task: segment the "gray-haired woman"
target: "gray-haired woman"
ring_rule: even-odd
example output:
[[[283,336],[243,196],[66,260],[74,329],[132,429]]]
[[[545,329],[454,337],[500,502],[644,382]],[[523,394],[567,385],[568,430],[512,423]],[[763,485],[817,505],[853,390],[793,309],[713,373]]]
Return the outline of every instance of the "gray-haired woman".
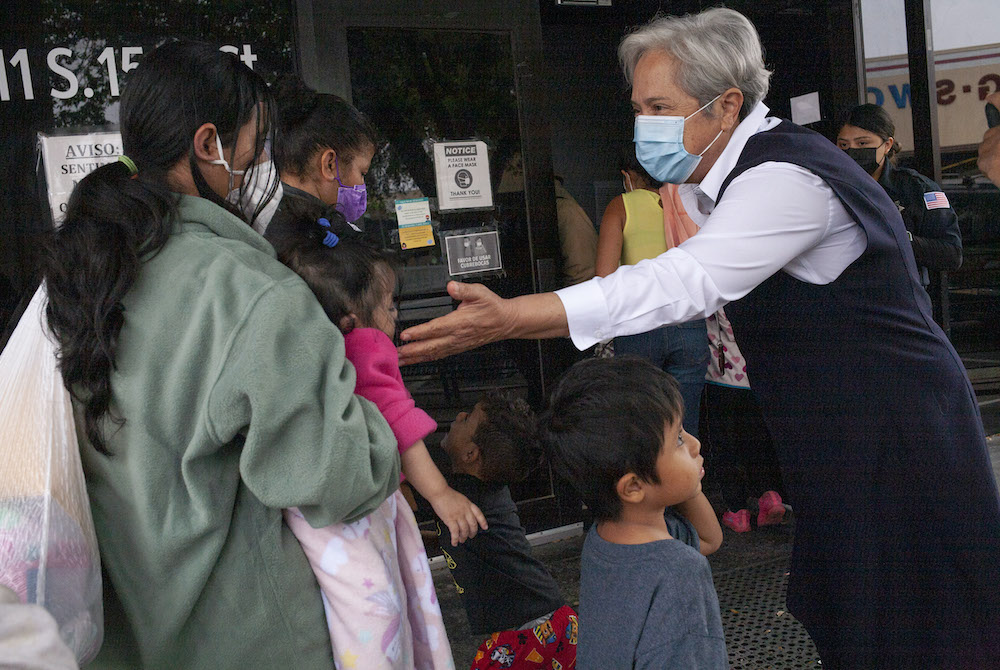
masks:
[[[957,354],[932,319],[899,211],[877,182],[823,136],[767,115],[768,76],[756,30],[745,17],[729,9],[712,9],[692,16],[659,18],[625,37],[618,52],[632,89],[637,157],[655,179],[685,185],[685,208],[702,228],[696,236],[658,257],[558,292],[502,300],[480,285],[451,284],[448,291],[463,303],[454,313],[402,333],[404,362],[438,357],[500,339],[570,336],[580,349],[606,338],[708,316],[724,305],[748,360],[769,428],[774,435],[789,497],[798,514],[787,604],[814,638],[826,667],[1000,667],[1000,503],[973,391]]]

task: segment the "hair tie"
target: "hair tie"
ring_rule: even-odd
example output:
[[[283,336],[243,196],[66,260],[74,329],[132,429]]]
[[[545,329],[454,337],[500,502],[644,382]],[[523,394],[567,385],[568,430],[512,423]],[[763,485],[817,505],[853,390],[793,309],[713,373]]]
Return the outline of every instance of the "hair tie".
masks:
[[[318,219],[317,223],[321,226],[327,228],[329,228],[331,224],[330,223],[328,219],[324,217]]]
[[[138,169],[135,163],[132,159],[124,154],[118,157],[118,161],[122,163],[127,167],[129,171],[130,177],[135,178],[138,173]]]
[[[331,248],[335,247],[338,243],[340,239],[336,234],[331,231],[327,231],[325,236],[323,240],[323,244]]]

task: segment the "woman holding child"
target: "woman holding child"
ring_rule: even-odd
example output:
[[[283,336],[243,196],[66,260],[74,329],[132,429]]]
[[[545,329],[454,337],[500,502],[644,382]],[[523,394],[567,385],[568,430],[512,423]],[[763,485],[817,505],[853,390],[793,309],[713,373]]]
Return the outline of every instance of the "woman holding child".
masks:
[[[1000,503],[973,391],[958,356],[932,318],[899,212],[882,188],[850,158],[822,136],[770,116],[763,102],[769,79],[756,30],[745,17],[729,9],[711,9],[696,15],[658,18],[623,39],[619,54],[632,89],[637,157],[653,177],[668,182],[697,184],[689,210],[706,213],[699,234],[658,257],[561,291],[502,300],[481,286],[452,283],[448,291],[463,304],[452,314],[402,333],[404,363],[438,357],[500,339],[571,336],[580,349],[606,338],[707,316],[726,305],[775,443],[797,522],[787,605],[811,633],[827,668],[1000,668]]]
[[[252,181],[275,119],[273,100],[264,81],[233,56],[205,43],[169,42],[145,57],[120,98],[124,158],[90,173],[74,190],[63,225],[54,232],[46,253],[47,318],[59,344],[61,372],[74,397],[80,446],[103,564],[122,609],[96,663],[153,668],[194,667],[334,667],[323,605],[308,561],[282,516],[282,509],[295,507],[311,527],[361,520],[382,506],[398,487],[400,470],[396,439],[377,407],[354,396],[355,373],[344,357],[344,339],[304,282],[276,259],[274,250],[225,199]],[[114,597],[105,602],[114,613]]]

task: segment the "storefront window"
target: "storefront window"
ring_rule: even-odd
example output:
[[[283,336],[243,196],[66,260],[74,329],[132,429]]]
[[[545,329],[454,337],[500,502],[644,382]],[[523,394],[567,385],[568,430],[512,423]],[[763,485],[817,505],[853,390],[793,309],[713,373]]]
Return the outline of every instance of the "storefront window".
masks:
[[[375,123],[385,142],[372,164],[367,180],[370,197],[366,228],[401,259],[401,328],[451,311],[454,305],[444,289],[450,277],[445,238],[470,230],[496,230],[504,271],[468,279],[482,282],[502,296],[518,295],[533,291],[533,270],[521,157],[522,149],[511,37],[507,32],[388,29],[383,27],[347,29],[353,103]],[[441,361],[403,368],[404,379],[420,406],[449,421],[458,409],[470,409],[484,391],[502,388],[529,397],[533,404],[541,405],[540,354],[537,342],[510,341],[497,343]],[[434,157],[434,143],[453,140],[476,140],[487,147],[493,206],[441,211]],[[436,244],[413,249],[402,249],[394,206],[397,201],[428,197]],[[551,499],[552,485],[547,467],[512,488],[516,501]],[[537,525],[531,514],[522,509],[531,528]]]
[[[375,123],[385,142],[374,160],[368,176],[369,204],[366,228],[385,247],[401,259],[401,325],[405,326],[452,310],[451,301],[443,289],[450,278],[444,240],[451,232],[475,229],[497,230],[503,271],[476,278],[502,295],[517,295],[531,290],[530,240],[526,223],[523,176],[520,170],[520,137],[512,51],[509,33],[371,28],[352,28],[347,31],[353,103]],[[537,373],[537,352],[518,343],[502,343],[465,357],[406,370],[407,377],[445,403],[461,403],[466,397],[474,401],[475,391],[497,381],[512,387],[528,387],[526,379]],[[474,140],[486,143],[493,206],[439,211],[433,148],[436,143],[448,140]],[[395,207],[396,201],[428,197],[436,243],[418,248],[402,249]]]
[[[151,49],[169,38],[188,38],[209,41],[235,53],[268,81],[294,70],[294,1],[271,2],[194,0],[138,0],[124,4],[118,0],[42,0],[36,4],[20,3],[6,14],[0,45],[0,119],[5,135],[5,146],[0,165],[5,176],[0,197],[5,206],[0,210],[0,346],[6,341],[12,322],[38,283],[36,236],[51,224],[42,169],[36,151],[38,133],[86,133],[98,130],[117,130],[119,98],[131,71]],[[92,161],[81,160],[74,163],[82,178]]]

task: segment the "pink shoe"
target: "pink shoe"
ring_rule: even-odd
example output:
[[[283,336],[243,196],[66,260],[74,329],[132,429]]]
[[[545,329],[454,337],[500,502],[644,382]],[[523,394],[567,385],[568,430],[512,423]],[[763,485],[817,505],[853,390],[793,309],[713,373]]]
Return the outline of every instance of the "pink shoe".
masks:
[[[759,499],[759,512],[757,522],[758,527],[763,526],[780,524],[786,511],[779,494],[772,490],[762,494]]]
[[[748,532],[750,529],[750,512],[746,509],[741,509],[736,512],[728,511],[723,514],[722,519],[723,524],[738,533]]]

